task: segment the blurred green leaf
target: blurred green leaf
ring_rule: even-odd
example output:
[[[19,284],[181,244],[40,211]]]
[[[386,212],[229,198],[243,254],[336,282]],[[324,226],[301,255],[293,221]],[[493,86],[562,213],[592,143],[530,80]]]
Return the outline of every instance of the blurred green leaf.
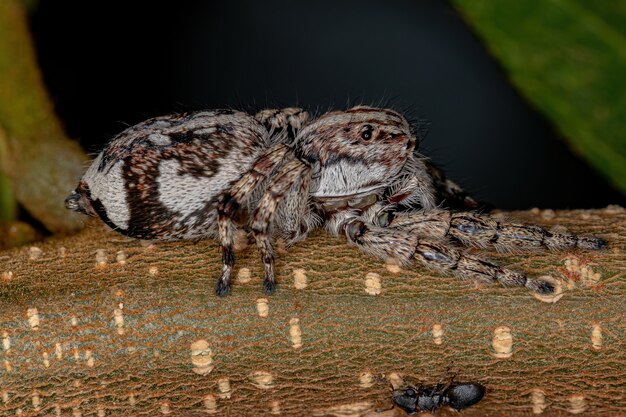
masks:
[[[571,0],[518,0],[514,1],[494,0],[451,0],[465,19],[483,39],[491,52],[508,72],[513,83],[531,103],[555,124],[576,151],[583,156],[621,190],[626,193],[626,2]]]

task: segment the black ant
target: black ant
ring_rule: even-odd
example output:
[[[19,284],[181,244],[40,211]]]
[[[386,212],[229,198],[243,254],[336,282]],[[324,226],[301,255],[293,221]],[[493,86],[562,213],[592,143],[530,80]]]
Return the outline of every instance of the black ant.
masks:
[[[486,392],[485,387],[480,384],[474,382],[462,383],[453,383],[454,375],[447,384],[443,384],[445,373],[441,380],[437,385],[431,386],[406,384],[403,386],[393,390],[392,397],[394,404],[411,414],[422,411],[428,411],[433,412],[446,405],[458,411],[469,407],[479,402],[484,396]]]

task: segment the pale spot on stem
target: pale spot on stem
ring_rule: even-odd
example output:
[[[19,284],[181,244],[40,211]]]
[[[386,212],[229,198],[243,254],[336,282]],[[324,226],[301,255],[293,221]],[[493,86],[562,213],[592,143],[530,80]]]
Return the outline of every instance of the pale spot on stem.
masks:
[[[303,269],[297,269],[293,271],[294,285],[294,287],[299,290],[305,289],[307,287],[308,283],[307,284],[308,279],[306,275],[306,271]]]
[[[259,316],[263,318],[264,318],[268,317],[269,313],[269,309],[268,300],[267,298],[258,298],[256,302],[256,308]]]
[[[365,290],[367,294],[372,295],[380,295],[382,287],[380,274],[375,273],[371,272],[366,274],[365,281]]]
[[[218,383],[219,397],[222,399],[230,399],[231,397],[232,392],[229,379],[227,377],[223,377],[223,378],[218,379]]]
[[[191,344],[190,348],[190,352],[191,360],[193,367],[192,371],[199,375],[208,375],[214,368],[212,355],[213,355],[212,351],[209,346],[209,344],[205,339],[200,339]]]
[[[302,347],[302,333],[298,318],[292,318],[289,323],[290,323],[290,327],[289,332],[293,348],[298,349]]]
[[[592,347],[596,350],[601,350],[603,347],[603,333],[601,325],[598,323],[594,323],[593,328],[591,333],[591,337]]]
[[[545,394],[542,390],[538,389],[533,389],[531,393],[532,410],[534,414],[541,414],[547,407],[545,400]]]
[[[567,410],[568,411],[573,414],[580,414],[586,411],[588,407],[586,401],[585,396],[581,394],[576,394],[578,395],[573,395],[568,398],[569,406]]]
[[[250,376],[250,378],[256,387],[262,389],[269,389],[273,387],[274,383],[273,379],[273,375],[269,372],[265,371],[254,371]]]
[[[512,356],[512,352],[513,340],[510,328],[503,326],[498,326],[494,331],[492,342],[492,346],[494,351],[494,356],[498,358],[509,358]]]

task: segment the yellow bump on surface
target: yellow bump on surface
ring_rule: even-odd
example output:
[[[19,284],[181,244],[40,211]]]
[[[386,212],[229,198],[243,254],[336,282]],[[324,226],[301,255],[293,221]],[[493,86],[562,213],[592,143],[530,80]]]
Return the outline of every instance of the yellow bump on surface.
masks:
[[[381,282],[381,278],[379,274],[372,272],[366,274],[365,281],[365,291],[370,295],[379,295],[381,292],[382,286]]]
[[[59,247],[58,251],[58,255],[61,257],[66,257],[67,255],[67,249],[64,247]]]
[[[540,213],[540,209],[538,207],[534,207],[529,210],[531,214],[535,215],[539,215]]]
[[[547,407],[545,400],[545,393],[540,389],[533,389],[531,393],[532,410],[534,414],[541,414]]]
[[[385,268],[390,272],[396,274],[397,274],[403,271],[402,270],[400,264],[395,260],[391,258],[390,258],[386,260],[385,264]]]
[[[98,405],[97,408],[97,416],[100,417],[105,417],[106,415],[106,411],[102,405]]]
[[[50,367],[49,354],[47,352],[43,352],[42,355],[43,359],[43,363],[46,368],[48,368]]]
[[[39,259],[43,256],[43,252],[39,247],[33,246],[29,248],[29,259],[31,260],[35,260]]]
[[[37,308],[28,308],[27,310],[27,314],[28,322],[32,330],[38,330],[39,328],[40,323],[40,319]]]
[[[290,324],[289,333],[293,348],[298,349],[302,347],[302,333],[298,318],[292,318],[289,323]]]
[[[237,274],[236,280],[238,283],[245,284],[250,282],[251,280],[251,273],[250,269],[243,267],[241,268],[240,268]]]
[[[546,209],[541,211],[541,217],[546,220],[550,220],[555,218],[556,216],[556,214],[554,210],[550,209]]]
[[[263,389],[269,389],[273,387],[274,383],[273,379],[273,375],[269,372],[265,371],[254,371],[250,376],[250,380],[251,378],[253,384],[258,388]]]
[[[538,279],[545,281],[553,285],[555,290],[552,294],[540,294],[532,292],[533,297],[543,302],[550,303],[555,303],[563,297],[564,293],[563,285],[561,281],[552,277],[548,275],[538,277]]]
[[[78,325],[78,321],[76,316],[72,314],[70,322],[72,327],[77,327]]]
[[[308,279],[306,275],[306,271],[303,269],[295,269],[293,272],[294,283],[294,287],[299,290],[305,289],[307,287],[308,283],[307,284]]]
[[[136,398],[136,393],[132,392],[130,392],[128,396],[128,401],[130,406],[135,406],[137,401]]]
[[[78,407],[74,407],[72,410],[72,417],[82,417],[82,413],[80,409]]]
[[[168,401],[163,401],[162,403],[161,401],[160,408],[161,414],[166,415],[170,414],[171,412],[170,405]]]
[[[266,298],[258,298],[256,301],[256,308],[259,316],[264,318],[269,316],[269,310],[268,299]]]
[[[577,395],[573,395],[568,398],[569,406],[567,411],[573,414],[578,414],[582,413],[586,411],[588,407],[584,395],[579,394]]]
[[[77,347],[74,347],[73,350],[73,359],[78,362],[80,359],[80,353]],[[78,380],[74,382],[80,384],[80,380],[79,382]]]
[[[60,417],[62,412],[61,406],[58,403],[54,405],[55,415],[58,417]]]
[[[498,326],[494,331],[492,342],[492,346],[494,351],[494,356],[498,358],[510,358],[512,355],[512,351],[513,341],[511,331],[509,327],[505,326]]]
[[[4,362],[5,371],[7,372],[11,372],[13,369],[13,367],[11,363],[8,359],[5,359]]]
[[[11,349],[11,340],[9,336],[8,332],[4,331],[2,335],[2,343],[3,349],[6,353],[7,352]]]
[[[4,282],[12,281],[14,274],[12,271],[4,271],[1,277]]]
[[[98,268],[102,268],[106,267],[107,263],[107,255],[105,250],[103,249],[98,249],[97,248],[95,257],[96,259],[96,267]]]
[[[205,409],[205,411],[209,414],[215,414],[218,412],[217,401],[216,397],[212,394],[208,394],[203,397],[203,402]]]
[[[218,379],[218,388],[219,394],[218,394],[221,399],[227,399],[231,398],[232,391],[231,388],[229,379],[227,377],[223,377],[223,378]]]
[[[152,276],[156,276],[159,272],[158,267],[154,266],[150,266],[148,269],[148,273]]]
[[[193,367],[192,371],[199,375],[208,375],[214,368],[212,355],[213,355],[208,343],[205,339],[201,339],[192,343],[190,347],[190,352],[191,360]]]
[[[56,343],[55,346],[55,357],[60,360],[63,356],[63,349],[61,343]]]
[[[32,393],[31,400],[34,410],[39,411],[41,406],[41,399],[40,395],[38,391],[35,391]]]
[[[17,408],[16,413],[14,413],[18,416],[24,415],[23,414],[23,410],[21,408]]]
[[[591,338],[592,346],[595,350],[601,350],[603,346],[603,335],[602,328],[599,323],[594,323],[593,326],[591,334]]]
[[[1,393],[3,403],[8,403],[9,399],[9,395],[7,391],[6,390],[2,391],[2,395]]]
[[[114,309],[114,323],[117,329],[117,333],[122,336],[125,332],[124,325],[124,320],[123,309],[118,307],[118,308]]]
[[[127,256],[125,252],[126,251],[121,250],[116,253],[116,262],[120,265],[125,265],[127,262]]]
[[[441,324],[433,324],[432,329],[433,342],[437,345],[441,345],[443,342],[442,338],[443,336],[443,329]]]
[[[281,414],[281,410],[280,403],[278,400],[274,400],[270,402],[270,413],[273,415],[279,415]]]
[[[94,367],[95,363],[95,361],[91,350],[87,349],[85,352],[86,365],[89,367]]]
[[[387,379],[393,389],[397,389],[404,385],[404,381],[400,374],[395,372],[394,372],[387,374]]]
[[[374,377],[372,373],[370,372],[361,372],[359,376],[359,386],[362,388],[369,388],[373,386],[374,382]]]

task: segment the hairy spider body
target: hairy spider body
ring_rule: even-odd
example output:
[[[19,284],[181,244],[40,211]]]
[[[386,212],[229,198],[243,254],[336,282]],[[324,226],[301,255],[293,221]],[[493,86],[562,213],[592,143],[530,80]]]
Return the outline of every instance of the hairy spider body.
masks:
[[[607,245],[602,239],[550,232],[537,226],[504,223],[474,211],[479,205],[435,166],[416,152],[416,148],[425,130],[423,125],[413,128],[402,115],[392,110],[360,106],[343,111],[332,111],[310,121],[307,112],[294,108],[260,111],[255,117],[233,110],[219,110],[160,117],[143,122],[120,133],[94,161],[66,202],[68,208],[99,217],[112,228],[132,237],[162,240],[217,237],[222,245],[223,267],[215,289],[218,295],[228,294],[234,264],[233,235],[238,227],[250,232],[256,241],[265,269],[264,291],[271,294],[276,286],[271,236],[283,237],[290,244],[304,239],[312,229],[322,227],[368,254],[406,264],[416,260],[431,269],[484,282],[498,281],[507,286],[523,286],[540,293],[551,293],[554,289],[552,285],[463,252],[451,244],[451,240],[478,247],[493,246],[498,249],[559,249],[568,248],[601,249]],[[443,205],[464,211],[443,210]]]

